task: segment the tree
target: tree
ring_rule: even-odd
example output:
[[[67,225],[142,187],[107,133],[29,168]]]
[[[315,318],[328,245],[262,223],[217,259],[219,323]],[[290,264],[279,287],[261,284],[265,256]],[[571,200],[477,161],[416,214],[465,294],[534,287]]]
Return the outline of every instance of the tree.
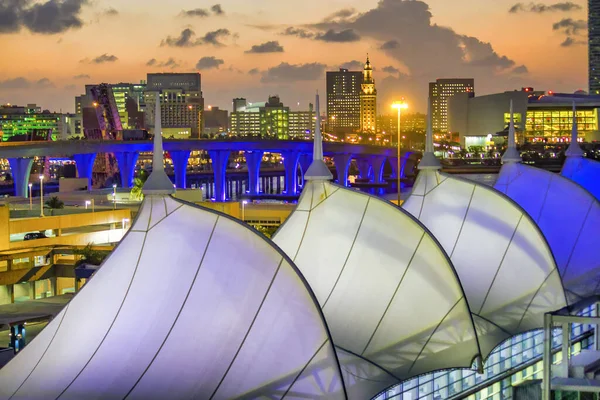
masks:
[[[88,245],[81,249],[75,249],[74,252],[75,255],[80,255],[81,259],[76,262],[76,267],[84,263],[94,265],[100,265],[103,261],[108,255],[110,251],[102,251],[93,249],[92,244],[93,243],[89,243]]]
[[[56,196],[52,196],[45,202],[45,206],[50,209],[54,210],[55,209],[63,209],[64,207],[64,202],[61,200]]]
[[[143,186],[147,179],[148,175],[146,171],[141,170],[137,177],[134,178],[134,185],[130,192],[130,199],[132,200],[143,201],[143,194],[142,192]]]

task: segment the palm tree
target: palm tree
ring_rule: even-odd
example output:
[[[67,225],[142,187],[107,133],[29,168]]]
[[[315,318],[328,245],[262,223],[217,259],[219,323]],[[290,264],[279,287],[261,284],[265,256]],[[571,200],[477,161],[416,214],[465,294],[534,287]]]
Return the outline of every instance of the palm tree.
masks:
[[[90,242],[87,246],[81,249],[76,249],[72,252],[76,255],[80,255],[81,259],[76,262],[76,266],[83,264],[88,264],[92,265],[99,266],[109,253],[108,251],[101,251],[93,249],[92,245]]]
[[[141,170],[137,177],[134,178],[134,185],[130,192],[130,200],[134,200],[143,201],[143,196],[142,189],[144,184],[148,177],[147,171]]]
[[[51,209],[51,215],[54,215],[54,210],[57,209],[63,209],[64,207],[64,202],[61,200],[56,196],[51,196],[45,203],[45,207]]]

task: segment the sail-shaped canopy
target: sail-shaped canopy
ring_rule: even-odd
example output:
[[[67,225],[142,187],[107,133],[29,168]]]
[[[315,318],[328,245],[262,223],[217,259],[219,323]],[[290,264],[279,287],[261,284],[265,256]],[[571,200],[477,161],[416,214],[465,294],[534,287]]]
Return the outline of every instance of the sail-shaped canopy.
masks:
[[[246,396],[250,398],[307,398],[346,399],[338,362],[320,309],[312,293],[289,259],[258,233],[226,216],[185,204],[165,195],[147,196],[131,229],[93,277],[54,320],[0,372],[0,398],[27,399],[228,399]],[[318,371],[320,382],[314,382]]]
[[[503,164],[495,188],[510,197],[524,209],[539,227],[547,240],[553,253],[565,287],[570,295],[581,297],[587,297],[595,294],[600,284],[600,261],[597,255],[597,250],[600,246],[600,204],[596,198],[581,186],[563,176],[520,163],[520,158],[507,160],[503,156]],[[569,157],[577,157],[582,153],[576,138],[576,121],[574,127],[574,137],[567,153]],[[509,148],[515,148],[514,135],[509,135]],[[511,123],[510,130],[514,133],[514,129],[511,106]]]

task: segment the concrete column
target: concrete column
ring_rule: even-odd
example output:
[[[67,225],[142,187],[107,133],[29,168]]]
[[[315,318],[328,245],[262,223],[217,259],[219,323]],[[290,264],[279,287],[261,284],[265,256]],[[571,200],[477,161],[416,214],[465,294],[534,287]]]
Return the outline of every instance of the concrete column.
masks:
[[[226,196],[225,192],[226,186],[226,171],[230,154],[230,151],[226,150],[213,150],[209,151],[209,155],[212,161],[212,164],[215,182],[215,190],[214,197],[216,201],[226,201]]]
[[[249,186],[248,193],[252,195],[259,194],[259,187],[260,167],[264,153],[265,152],[259,151],[246,151],[245,154],[246,161],[248,172],[248,176]]]
[[[370,180],[370,176],[371,164],[370,160],[362,158],[360,158],[356,160],[356,161],[360,176],[360,178],[366,180]]]
[[[29,297],[31,300],[35,300],[35,281],[31,281],[30,283],[29,281]]]
[[[28,187],[29,179],[33,162],[33,158],[10,158],[8,160],[10,167],[15,189],[15,196],[24,197],[28,197]]]
[[[301,154],[299,161],[302,172],[302,183],[303,187],[305,185],[304,174],[306,173],[312,162],[312,154],[310,154],[304,153],[306,154]]]
[[[285,189],[287,195],[297,195],[297,169],[300,156],[301,153],[293,151],[287,151],[281,153],[284,160],[285,174],[285,183],[286,191]]]
[[[52,277],[48,279],[50,280],[51,293],[51,296],[56,296],[57,294],[57,279],[56,277]]]
[[[337,154],[333,157],[337,173],[338,183],[343,186],[348,186],[348,174],[351,160],[353,158],[351,154]]]
[[[191,152],[189,151],[172,151],[168,154],[170,154],[172,161],[174,170],[176,187],[180,189],[185,189],[187,184],[186,177],[187,179],[187,170],[188,162]]]
[[[380,156],[375,156],[371,158],[371,162],[373,173],[373,179],[375,183],[382,183],[384,182],[383,177],[384,168],[386,160],[386,157]]]
[[[139,152],[123,152],[121,153],[115,153],[121,178],[121,187],[125,188],[129,188],[133,187],[133,183],[135,168],[139,156]]]
[[[77,154],[73,156],[73,160],[75,161],[78,175],[79,178],[88,178],[88,190],[92,190],[92,177],[93,167],[96,157],[96,152],[91,154]]]

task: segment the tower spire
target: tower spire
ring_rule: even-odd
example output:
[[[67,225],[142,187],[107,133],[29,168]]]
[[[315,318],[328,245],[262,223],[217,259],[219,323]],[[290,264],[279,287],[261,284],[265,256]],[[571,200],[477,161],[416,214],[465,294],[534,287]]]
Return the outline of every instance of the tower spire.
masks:
[[[431,103],[429,98],[428,100],[428,110],[427,115],[428,121],[427,126],[426,137],[425,152],[419,164],[418,169],[422,170],[427,169],[438,170],[442,167],[439,161],[434,154],[433,135],[432,124],[432,120]]]
[[[512,163],[521,162],[522,159],[516,147],[516,139],[514,121],[513,105],[513,101],[511,99],[510,104],[510,118],[508,138],[508,144],[507,149],[504,154],[502,158],[502,163]]]
[[[580,146],[577,140],[578,138],[578,127],[576,111],[576,104],[574,100],[572,104],[573,108],[573,116],[572,131],[572,135],[571,142],[565,153],[566,157],[583,157],[583,151]]]
[[[320,107],[319,95],[317,91],[315,105],[316,119],[314,133],[313,160],[310,166],[304,175],[305,180],[331,180],[333,177],[329,169],[323,161],[323,150],[322,137],[320,125],[321,124]]]
[[[164,170],[163,152],[162,131],[160,96],[160,92],[156,92],[155,111],[154,137],[153,140],[153,170],[144,185],[142,191],[146,195],[162,195],[171,194],[175,192],[173,185]]]

